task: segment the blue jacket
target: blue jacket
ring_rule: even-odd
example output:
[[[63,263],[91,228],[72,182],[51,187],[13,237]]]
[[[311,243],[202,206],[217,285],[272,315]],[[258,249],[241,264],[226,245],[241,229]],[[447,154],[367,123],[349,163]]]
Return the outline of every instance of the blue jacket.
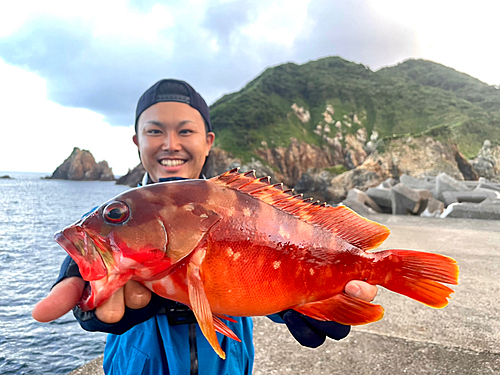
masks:
[[[189,324],[171,326],[167,320],[167,316],[159,314],[134,327],[122,335],[109,334],[105,349],[103,366],[106,374],[134,375],[159,374],[191,374],[191,356],[189,338]],[[203,335],[198,325],[195,323],[198,360],[198,370],[195,374],[203,375],[208,374],[252,374],[254,351],[252,336],[253,324],[251,318],[234,317],[238,323],[225,322],[242,341],[241,343],[217,333],[221,347],[226,354],[226,359],[222,360],[215,352]]]

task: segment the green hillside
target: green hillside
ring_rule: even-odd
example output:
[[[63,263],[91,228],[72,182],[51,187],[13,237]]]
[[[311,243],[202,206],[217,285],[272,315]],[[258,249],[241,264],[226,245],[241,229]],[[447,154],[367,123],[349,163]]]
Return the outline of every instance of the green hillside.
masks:
[[[238,92],[226,95],[212,105],[211,110],[212,121],[217,134],[216,145],[245,160],[254,155],[253,151],[263,145],[264,140],[269,147],[289,145],[291,137],[313,144],[321,145],[324,141],[325,111],[328,105],[332,110],[328,135],[354,133],[361,128],[365,128],[369,137],[375,130],[383,138],[391,138],[395,136],[428,134],[441,139],[457,142],[461,151],[468,157],[475,156],[485,138],[500,142],[500,90],[485,84],[467,75],[435,63],[423,60],[409,60],[399,65],[374,72],[362,65],[353,63],[338,57],[329,57],[301,65],[289,63],[269,68]],[[294,103],[310,113],[310,121],[303,123],[293,111],[291,107]],[[319,124],[322,131],[316,130]]]

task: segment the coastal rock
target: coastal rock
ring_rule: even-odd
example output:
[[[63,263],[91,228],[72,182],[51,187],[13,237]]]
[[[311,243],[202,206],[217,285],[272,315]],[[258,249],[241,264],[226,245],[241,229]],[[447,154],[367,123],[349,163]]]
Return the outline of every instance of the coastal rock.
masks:
[[[366,194],[374,201],[375,201],[380,208],[381,208],[383,213],[392,213],[392,207],[391,192],[390,188],[386,188],[379,186],[378,187],[374,187],[366,189]]]
[[[416,214],[419,210],[421,200],[421,196],[418,191],[409,187],[402,183],[399,183],[391,189],[391,203],[392,214],[406,215],[407,214]]]
[[[400,182],[414,189],[420,189],[433,190],[435,187],[435,178],[430,179],[432,178],[427,177],[423,179],[414,178],[406,174],[404,174],[400,176]]]
[[[132,187],[137,187],[140,182],[141,182],[144,175],[146,171],[145,170],[142,164],[143,163],[141,163],[131,170],[129,169],[127,173],[118,179],[116,182],[117,185],[126,185]]]
[[[495,202],[487,201],[489,202],[475,203],[454,203],[447,207],[445,211],[441,214],[440,218],[448,218],[446,217],[455,218],[482,219],[485,220],[500,220],[500,202]]]
[[[406,174],[411,177],[418,178],[423,178],[427,176],[436,176],[443,171],[457,180],[464,180],[464,176],[459,167],[457,161],[457,151],[455,146],[444,144],[430,137],[410,137],[391,140],[390,144],[387,146],[384,154],[390,155],[398,169],[400,174]]]
[[[377,212],[381,214],[382,210],[374,200],[369,197],[366,193],[357,189],[350,189],[345,200],[343,200],[342,204],[350,208],[359,214],[364,215]]]
[[[427,204],[423,212],[420,213],[420,216],[425,217],[440,217],[444,210],[444,203],[432,197],[428,197]]]
[[[287,186],[294,186],[300,178],[302,174],[310,169],[314,169],[319,170],[326,167],[337,164],[342,164],[343,160],[339,163],[335,162],[331,154],[317,146],[308,144],[303,142],[299,142],[293,138],[291,143],[288,147],[264,148],[256,151],[263,160],[277,169],[276,177]]]
[[[232,157],[228,152],[220,148],[216,147],[212,147],[207,163],[204,169],[204,173],[207,178],[210,178],[223,173],[231,169],[231,166],[240,167],[242,163],[240,159]]]
[[[485,140],[482,147],[475,158],[470,161],[471,165],[477,172],[480,177],[486,178],[493,182],[500,182],[500,145],[493,146],[489,140]]]
[[[88,181],[92,180],[109,181],[114,181],[114,176],[112,170],[106,161],[96,162],[92,154],[87,150],[81,150],[76,146],[69,157],[55,170],[50,179],[77,180],[84,180]]]
[[[278,183],[280,182],[272,168],[263,164],[260,160],[255,160],[253,157],[251,162],[241,165],[241,166],[236,163],[232,164],[229,169],[234,169],[232,168],[240,167],[240,172],[245,172],[254,171],[257,178],[266,177],[270,177],[272,183]]]
[[[367,159],[367,154],[364,148],[363,138],[362,136],[356,137],[351,134],[349,134],[345,137],[346,147],[344,159],[345,161],[344,163],[347,168],[351,169],[355,168],[363,163]]]
[[[331,186],[327,188],[326,199],[330,203],[337,203],[343,200],[347,196],[347,192],[351,189],[356,188],[365,192],[368,188],[377,186],[390,177],[394,177],[393,172],[395,167],[390,157],[382,157],[376,152],[374,152],[366,159],[362,165],[352,170],[346,172],[332,179]]]
[[[457,202],[460,203],[466,202],[473,203],[480,203],[488,199],[494,200],[499,198],[499,194],[493,190],[487,189],[477,189],[477,188],[471,191],[447,191],[443,192],[443,196],[445,207]]]
[[[1,177],[0,175],[0,179],[13,179],[11,176],[7,175],[2,175]]]
[[[435,188],[433,192],[434,197],[440,201],[445,202],[443,195],[444,191],[466,191],[470,190],[466,184],[462,181],[458,181],[452,177],[445,173],[440,173],[436,179],[436,183]]]
[[[299,180],[296,184],[294,188],[297,193],[303,193],[307,197],[311,197],[316,200],[324,201],[326,196],[327,189],[330,185],[331,181],[337,174],[334,173],[327,170],[323,170],[319,172],[315,172],[311,170],[309,172],[304,172]]]

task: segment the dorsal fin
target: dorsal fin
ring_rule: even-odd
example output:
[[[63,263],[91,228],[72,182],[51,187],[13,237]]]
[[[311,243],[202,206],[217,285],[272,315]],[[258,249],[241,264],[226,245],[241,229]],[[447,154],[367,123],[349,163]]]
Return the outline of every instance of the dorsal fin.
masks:
[[[239,173],[237,168],[210,179],[215,183],[250,195],[287,213],[295,216],[311,224],[318,225],[331,232],[353,245],[365,251],[376,248],[385,241],[390,232],[385,226],[362,217],[345,206],[332,207],[318,202],[313,202],[309,199],[303,199],[302,194],[294,195],[292,190],[283,191],[283,184],[270,185],[269,177],[256,179],[254,172]]]

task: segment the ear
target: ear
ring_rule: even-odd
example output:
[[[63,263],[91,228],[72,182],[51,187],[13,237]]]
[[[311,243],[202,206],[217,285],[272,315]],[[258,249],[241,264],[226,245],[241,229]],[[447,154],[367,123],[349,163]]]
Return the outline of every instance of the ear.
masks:
[[[137,134],[134,134],[133,137],[133,141],[136,146],[139,147],[139,144]]]
[[[207,151],[205,156],[209,156],[208,155],[213,144],[215,138],[215,134],[212,132],[208,132],[206,137],[207,147]]]

